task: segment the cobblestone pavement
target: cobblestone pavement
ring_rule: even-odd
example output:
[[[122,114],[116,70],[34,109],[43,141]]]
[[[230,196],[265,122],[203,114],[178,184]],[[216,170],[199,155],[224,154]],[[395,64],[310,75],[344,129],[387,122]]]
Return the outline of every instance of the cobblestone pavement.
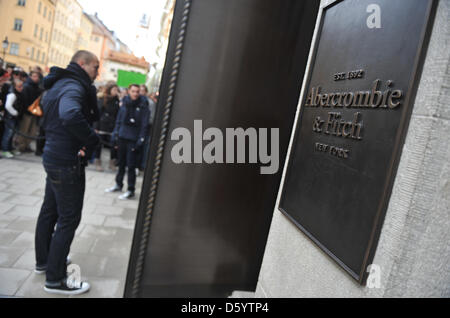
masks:
[[[122,297],[124,288],[134,226],[138,205],[142,178],[138,177],[137,198],[129,201],[120,201],[117,194],[105,194],[104,189],[114,185],[114,175],[113,171],[98,172],[88,167],[86,178],[86,192],[82,220],[73,243],[70,254],[73,263],[81,267],[82,278],[91,283],[91,292],[78,297]],[[0,159],[0,297],[58,297],[44,292],[45,275],[36,275],[33,271],[35,265],[34,248],[34,238],[35,226],[43,199],[45,184],[45,175],[40,158],[33,155],[22,155],[12,160]]]

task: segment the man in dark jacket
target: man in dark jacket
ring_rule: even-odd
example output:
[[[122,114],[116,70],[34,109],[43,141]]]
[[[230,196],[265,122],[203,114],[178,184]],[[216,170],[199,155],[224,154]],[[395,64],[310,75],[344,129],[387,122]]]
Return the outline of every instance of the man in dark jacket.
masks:
[[[85,282],[75,282],[67,279],[67,264],[66,260],[77,228],[80,222],[85,189],[85,169],[86,163],[99,142],[99,138],[92,127],[93,122],[98,120],[96,90],[92,83],[98,75],[99,61],[95,55],[86,51],[79,51],[74,56],[69,66],[65,69],[53,67],[49,75],[44,80],[44,87],[48,91],[43,100],[44,115],[43,126],[46,137],[46,144],[44,150],[43,161],[47,176],[45,196],[37,224],[35,241],[36,255],[36,273],[46,273],[45,290],[50,293],[69,295],[81,294],[89,290],[90,286]]]
[[[140,89],[139,85],[131,85],[129,88],[129,95],[124,98],[122,102],[123,104],[117,117],[116,124],[112,137],[113,141],[118,144],[118,158],[119,169],[116,178],[116,185],[105,192],[118,192],[122,191],[124,178],[126,168],[128,171],[128,191],[118,198],[122,200],[132,199],[135,195],[136,171],[138,154],[144,144],[146,136],[148,132],[149,115],[149,110],[146,99],[139,94]]]

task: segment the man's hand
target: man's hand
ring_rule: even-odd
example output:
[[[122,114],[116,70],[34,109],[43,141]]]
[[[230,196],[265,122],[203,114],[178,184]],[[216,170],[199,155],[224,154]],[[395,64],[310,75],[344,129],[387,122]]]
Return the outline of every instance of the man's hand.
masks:
[[[83,158],[86,157],[86,147],[84,147],[79,151],[78,156]]]
[[[143,145],[145,140],[146,139],[142,138],[138,140],[134,148],[135,151],[140,149]]]

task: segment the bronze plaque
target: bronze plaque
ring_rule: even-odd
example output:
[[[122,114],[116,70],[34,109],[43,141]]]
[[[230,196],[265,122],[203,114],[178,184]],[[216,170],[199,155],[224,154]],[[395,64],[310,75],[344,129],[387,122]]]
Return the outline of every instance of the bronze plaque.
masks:
[[[418,81],[437,3],[431,0],[342,0],[324,8],[303,101],[279,208],[311,239],[359,282],[363,285],[367,277],[366,268],[372,262],[391,192],[414,101]]]

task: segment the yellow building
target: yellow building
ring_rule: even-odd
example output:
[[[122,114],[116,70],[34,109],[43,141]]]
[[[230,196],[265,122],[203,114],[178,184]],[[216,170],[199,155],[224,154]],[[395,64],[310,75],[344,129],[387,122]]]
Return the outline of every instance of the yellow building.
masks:
[[[83,13],[81,17],[81,21],[80,28],[78,34],[77,50],[89,50],[91,45],[90,44],[91,38],[92,32],[93,34],[94,25],[92,21],[89,18],[86,13]]]
[[[88,16],[90,20],[93,24],[93,29],[90,44],[89,51],[93,52],[99,59],[100,63],[98,81],[104,81],[104,76],[105,62],[108,57],[110,51],[120,50],[118,46],[120,47],[119,40],[115,38],[113,32],[108,29],[96,14],[94,15],[90,15]]]
[[[3,62],[4,52],[6,62],[10,65],[22,67],[25,71],[29,71],[31,67],[38,65],[45,70],[47,65],[52,26],[55,14],[55,4],[56,0],[0,0],[0,42],[4,41],[6,36],[9,44],[6,53],[1,47],[0,56]]]
[[[65,68],[69,64],[72,57],[78,48],[78,43],[79,31],[81,27],[81,21],[83,13],[81,5],[75,0],[57,0],[56,5],[56,9],[52,35],[49,53],[48,67],[57,66]]]

